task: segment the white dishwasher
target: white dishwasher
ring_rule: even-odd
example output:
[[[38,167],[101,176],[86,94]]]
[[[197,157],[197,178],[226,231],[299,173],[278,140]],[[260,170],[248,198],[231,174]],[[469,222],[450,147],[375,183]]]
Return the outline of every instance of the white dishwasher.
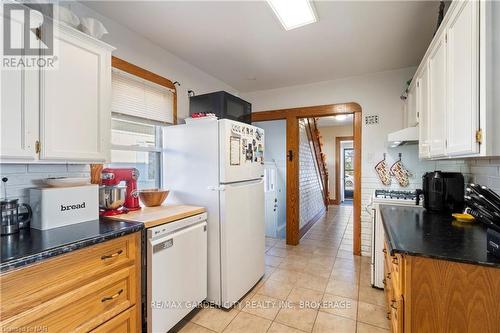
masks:
[[[207,298],[207,214],[203,213],[180,220],[148,229],[147,234],[147,325],[148,333],[164,333],[168,331],[202,301]]]

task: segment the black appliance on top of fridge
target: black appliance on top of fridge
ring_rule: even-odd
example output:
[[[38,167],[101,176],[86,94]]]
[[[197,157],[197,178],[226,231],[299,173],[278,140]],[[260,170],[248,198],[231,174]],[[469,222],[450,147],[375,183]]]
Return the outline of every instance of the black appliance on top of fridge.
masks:
[[[198,114],[214,114],[220,119],[228,119],[251,124],[251,111],[252,113],[251,103],[229,93],[224,91],[216,92],[192,96],[190,98],[190,107],[189,112],[190,116]]]
[[[427,210],[433,212],[441,212],[445,213],[454,212],[462,212],[465,206],[464,197],[465,187],[463,174],[456,172],[452,172],[432,171],[424,174],[422,178],[422,189],[416,190],[417,197],[416,198],[417,205],[419,204],[420,196],[423,195],[423,207]]]

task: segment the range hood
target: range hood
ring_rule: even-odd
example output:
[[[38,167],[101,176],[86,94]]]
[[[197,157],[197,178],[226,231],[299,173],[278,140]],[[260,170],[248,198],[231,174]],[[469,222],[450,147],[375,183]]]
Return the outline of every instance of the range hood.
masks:
[[[418,144],[418,127],[416,126],[414,127],[410,127],[394,132],[388,134],[388,141],[389,147],[393,148],[401,145],[410,144]]]

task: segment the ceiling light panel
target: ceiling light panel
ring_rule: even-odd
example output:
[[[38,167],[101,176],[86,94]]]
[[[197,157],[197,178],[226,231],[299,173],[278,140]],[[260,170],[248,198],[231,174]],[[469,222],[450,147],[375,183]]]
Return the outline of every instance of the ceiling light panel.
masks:
[[[311,1],[307,0],[266,0],[278,18],[285,29],[285,30],[289,30],[297,28],[312,23],[317,22],[316,14]]]

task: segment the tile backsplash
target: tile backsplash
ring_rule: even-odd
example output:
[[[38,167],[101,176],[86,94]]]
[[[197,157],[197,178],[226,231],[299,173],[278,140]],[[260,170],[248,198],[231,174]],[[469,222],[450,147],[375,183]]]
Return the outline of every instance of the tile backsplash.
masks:
[[[7,177],[8,181],[6,185],[7,195],[8,198],[19,198],[21,202],[28,202],[28,189],[42,185],[43,185],[42,180],[51,177],[90,177],[90,166],[87,164],[0,164],[0,177]],[[0,198],[4,198],[5,184],[2,182],[0,186]]]
[[[470,168],[471,177],[473,182],[483,185],[488,187],[500,195],[500,158],[493,158],[491,159],[479,159],[471,160],[467,161]]]

